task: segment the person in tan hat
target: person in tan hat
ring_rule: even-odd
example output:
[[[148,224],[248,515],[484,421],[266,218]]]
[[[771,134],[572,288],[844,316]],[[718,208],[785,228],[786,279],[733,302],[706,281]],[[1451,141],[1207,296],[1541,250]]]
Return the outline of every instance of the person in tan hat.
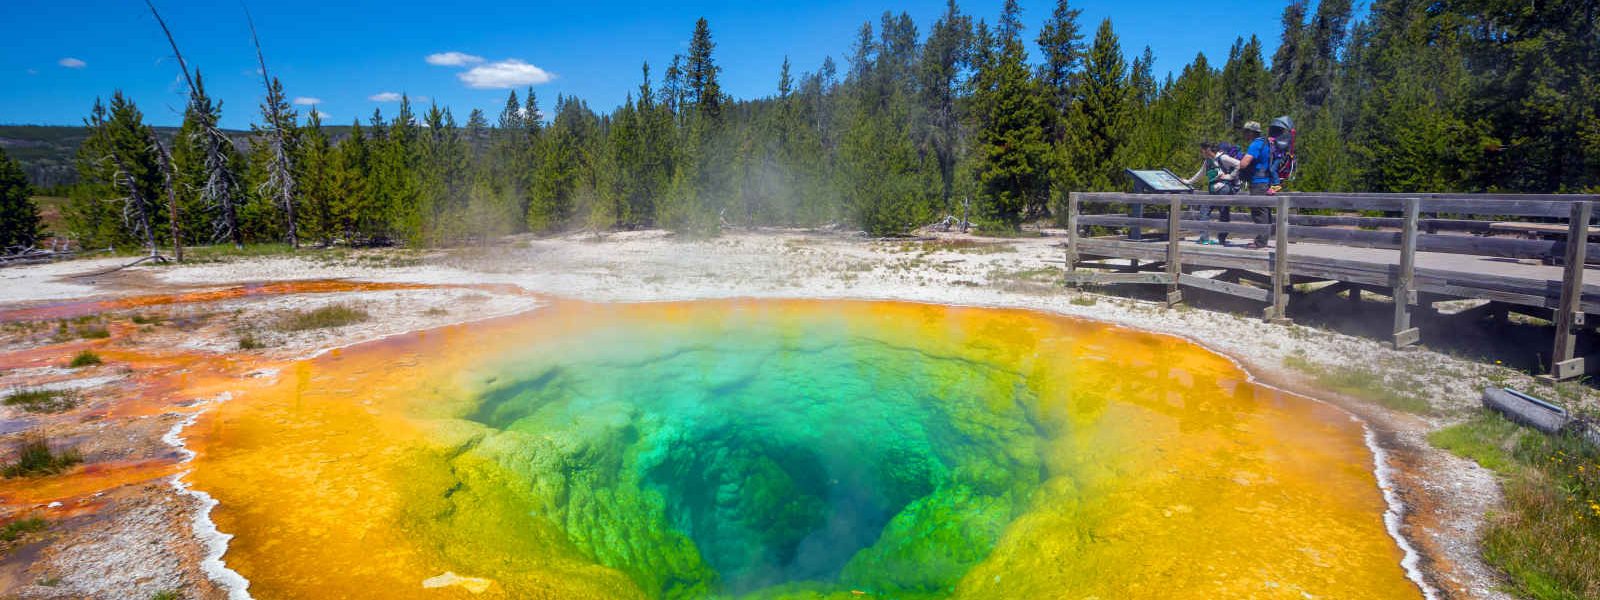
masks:
[[[1263,137],[1261,124],[1256,121],[1248,121],[1241,127],[1245,138],[1251,140],[1246,147],[1245,154],[1233,176],[1241,178],[1243,192],[1249,195],[1270,195],[1273,186],[1278,183],[1271,144]],[[1271,209],[1266,207],[1250,207],[1251,221],[1257,224],[1269,224],[1273,222]],[[1267,244],[1267,236],[1260,233],[1248,247],[1255,249],[1265,248]]]

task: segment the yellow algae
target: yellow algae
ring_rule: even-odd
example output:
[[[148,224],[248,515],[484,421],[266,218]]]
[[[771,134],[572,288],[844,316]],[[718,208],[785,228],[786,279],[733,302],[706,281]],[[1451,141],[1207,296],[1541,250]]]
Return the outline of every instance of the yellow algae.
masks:
[[[877,302],[744,300],[604,306],[562,300],[528,315],[436,330],[342,350],[286,368],[275,385],[243,394],[209,414],[188,432],[198,456],[189,480],[221,502],[212,514],[220,530],[235,536],[225,557],[258,597],[437,597],[454,593],[484,597],[631,598],[742,595],[754,597],[1149,597],[1420,597],[1381,518],[1385,509],[1360,425],[1335,408],[1250,383],[1234,363],[1187,342],[1032,312]]]

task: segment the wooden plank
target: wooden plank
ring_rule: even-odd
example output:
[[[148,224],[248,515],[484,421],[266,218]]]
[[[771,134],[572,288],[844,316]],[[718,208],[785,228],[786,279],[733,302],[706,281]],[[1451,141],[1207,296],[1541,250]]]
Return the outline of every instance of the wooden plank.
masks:
[[[1182,198],[1174,193],[1170,202],[1166,229],[1169,233],[1168,237],[1166,263],[1166,271],[1169,276],[1169,282],[1167,304],[1169,308],[1181,301],[1181,291],[1179,287],[1179,276],[1181,272],[1181,262],[1180,258],[1182,237],[1180,233],[1181,229],[1179,224],[1182,214]]]
[[[1550,379],[1557,381],[1572,379],[1579,377],[1585,374],[1585,358],[1581,357],[1553,363],[1550,375]]]
[[[1105,273],[1085,271],[1081,271],[1067,276],[1067,283],[1072,284],[1085,284],[1094,285],[1117,284],[1169,284],[1169,275],[1165,273]]]
[[[1582,323],[1583,313],[1579,312],[1586,258],[1587,244],[1567,244],[1560,299],[1555,321],[1556,330],[1550,375],[1558,380],[1568,378],[1557,368],[1564,363],[1569,363],[1574,359],[1577,328]],[[1587,239],[1592,209],[1591,202],[1571,202],[1568,239],[1580,240]],[[1582,373],[1581,363],[1577,369],[1578,374]]]
[[[1415,255],[1417,250],[1418,220],[1421,199],[1407,197],[1404,201],[1404,214],[1405,224],[1402,234],[1400,261],[1393,294],[1394,319],[1392,343],[1394,347],[1401,348],[1416,342],[1419,336],[1411,326],[1411,307],[1414,295]]]
[[[1245,298],[1261,302],[1269,301],[1270,292],[1265,289],[1191,275],[1183,274],[1178,277],[1180,284]]]
[[[1274,221],[1274,247],[1272,253],[1272,264],[1273,264],[1271,297],[1273,314],[1270,320],[1287,323],[1288,319],[1287,313],[1288,291],[1291,285],[1290,276],[1290,243],[1288,218],[1290,210],[1290,198],[1286,196],[1275,197],[1277,205]]]

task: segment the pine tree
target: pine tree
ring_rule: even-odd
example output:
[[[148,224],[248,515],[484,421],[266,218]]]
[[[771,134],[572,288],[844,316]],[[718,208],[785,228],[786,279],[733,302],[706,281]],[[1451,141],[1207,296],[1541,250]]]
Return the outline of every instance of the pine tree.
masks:
[[[713,52],[715,48],[706,18],[699,18],[696,23],[690,43],[684,73],[689,101],[701,115],[714,122],[721,117],[723,100],[718,75],[720,68],[714,63]]]
[[[353,245],[374,235],[379,219],[368,180],[371,164],[368,142],[359,120],[355,120],[348,135],[337,144],[332,153],[332,163],[328,170],[328,182],[332,220],[347,244]]]
[[[158,202],[162,196],[164,179],[156,153],[150,142],[153,135],[135,104],[117,90],[107,107],[97,100],[86,123],[90,133],[79,150],[79,174],[89,184],[69,204],[67,220],[84,245],[114,245],[132,242],[142,244],[152,256],[157,253],[160,215]],[[107,197],[118,198],[109,203]]]
[[[1020,8],[1015,0],[1006,0],[997,31],[988,41],[990,46],[978,68],[975,102],[979,123],[977,131],[976,173],[982,196],[982,215],[993,224],[1014,229],[1025,218],[1044,214],[1046,205],[1049,147],[1043,130],[1047,117],[1044,95],[1036,84],[1026,63],[1026,52],[1021,36]]]
[[[1071,116],[1072,137],[1068,152],[1071,174],[1064,183],[1069,189],[1106,190],[1116,189],[1120,176],[1120,163],[1131,122],[1130,109],[1134,92],[1121,48],[1109,18],[1100,24],[1093,43],[1085,59],[1084,71],[1080,81],[1081,97],[1075,104]]]
[[[961,74],[970,62],[971,19],[961,13],[954,0],[949,0],[944,14],[935,23],[923,48],[918,74],[922,120],[920,130],[920,144],[924,151],[933,154],[939,172],[940,188],[940,209],[949,214],[955,211],[953,196],[956,188],[957,166],[964,156],[967,148],[961,128],[962,116],[957,105],[964,85]]]
[[[322,127],[321,113],[313,105],[308,112],[307,124],[300,129],[296,146],[297,155],[292,163],[298,170],[296,177],[299,200],[305,209],[298,214],[302,222],[301,231],[305,238],[320,240],[324,247],[331,245],[339,229],[334,216],[334,190],[332,186],[330,171],[332,150],[327,136]]]
[[[33,246],[43,234],[38,209],[32,199],[32,188],[19,163],[0,149],[0,250],[9,251],[13,249]]]

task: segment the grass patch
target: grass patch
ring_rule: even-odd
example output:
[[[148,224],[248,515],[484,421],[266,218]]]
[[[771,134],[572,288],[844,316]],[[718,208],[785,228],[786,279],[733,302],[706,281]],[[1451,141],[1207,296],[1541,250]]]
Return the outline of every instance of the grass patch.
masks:
[[[289,311],[278,319],[274,327],[281,331],[300,331],[339,327],[366,321],[371,316],[363,309],[345,304],[333,304],[310,310],[300,311]]]
[[[448,311],[446,309],[438,307],[434,307],[427,310],[422,313],[427,316],[443,316],[448,315]]]
[[[238,347],[242,350],[254,350],[264,348],[265,344],[259,340],[250,333],[246,333],[240,336],[238,343]]]
[[[1399,375],[1389,376],[1362,367],[1342,365],[1320,365],[1311,362],[1301,355],[1292,354],[1284,358],[1284,366],[1304,373],[1312,377],[1318,387],[1346,395],[1368,400],[1392,409],[1419,414],[1431,414],[1434,410],[1424,397],[1426,387],[1423,382]]]
[[[174,590],[161,590],[151,596],[151,600],[179,600],[181,597],[178,591]]]
[[[1491,563],[1506,572],[1518,594],[1538,600],[1574,600],[1600,597],[1600,451],[1569,435],[1549,436],[1521,427],[1496,414],[1486,412],[1469,421],[1432,433],[1429,439],[1434,445],[1474,460],[1503,476],[1504,505],[1501,511],[1490,515],[1482,544],[1483,555]]]
[[[78,368],[103,364],[102,358],[97,354],[90,350],[84,350],[77,353],[68,365],[73,368]]]
[[[158,315],[135,314],[130,317],[130,319],[133,323],[141,325],[160,325],[163,321],[162,317]]]
[[[1069,303],[1073,305],[1087,307],[1096,305],[1098,302],[1097,298],[1089,295],[1081,294],[1069,298]]]
[[[17,520],[0,527],[0,543],[12,543],[28,534],[35,533],[45,530],[48,526],[48,522],[42,518],[32,517]]]
[[[53,450],[46,439],[42,437],[32,437],[26,439],[18,446],[16,462],[6,464],[0,468],[0,474],[6,478],[40,476],[56,474],[82,462],[82,456],[74,449],[67,449],[58,453]]]
[[[50,413],[64,411],[76,406],[78,398],[73,392],[65,390],[35,389],[17,389],[8,394],[3,401],[5,405],[19,407],[29,413]]]

